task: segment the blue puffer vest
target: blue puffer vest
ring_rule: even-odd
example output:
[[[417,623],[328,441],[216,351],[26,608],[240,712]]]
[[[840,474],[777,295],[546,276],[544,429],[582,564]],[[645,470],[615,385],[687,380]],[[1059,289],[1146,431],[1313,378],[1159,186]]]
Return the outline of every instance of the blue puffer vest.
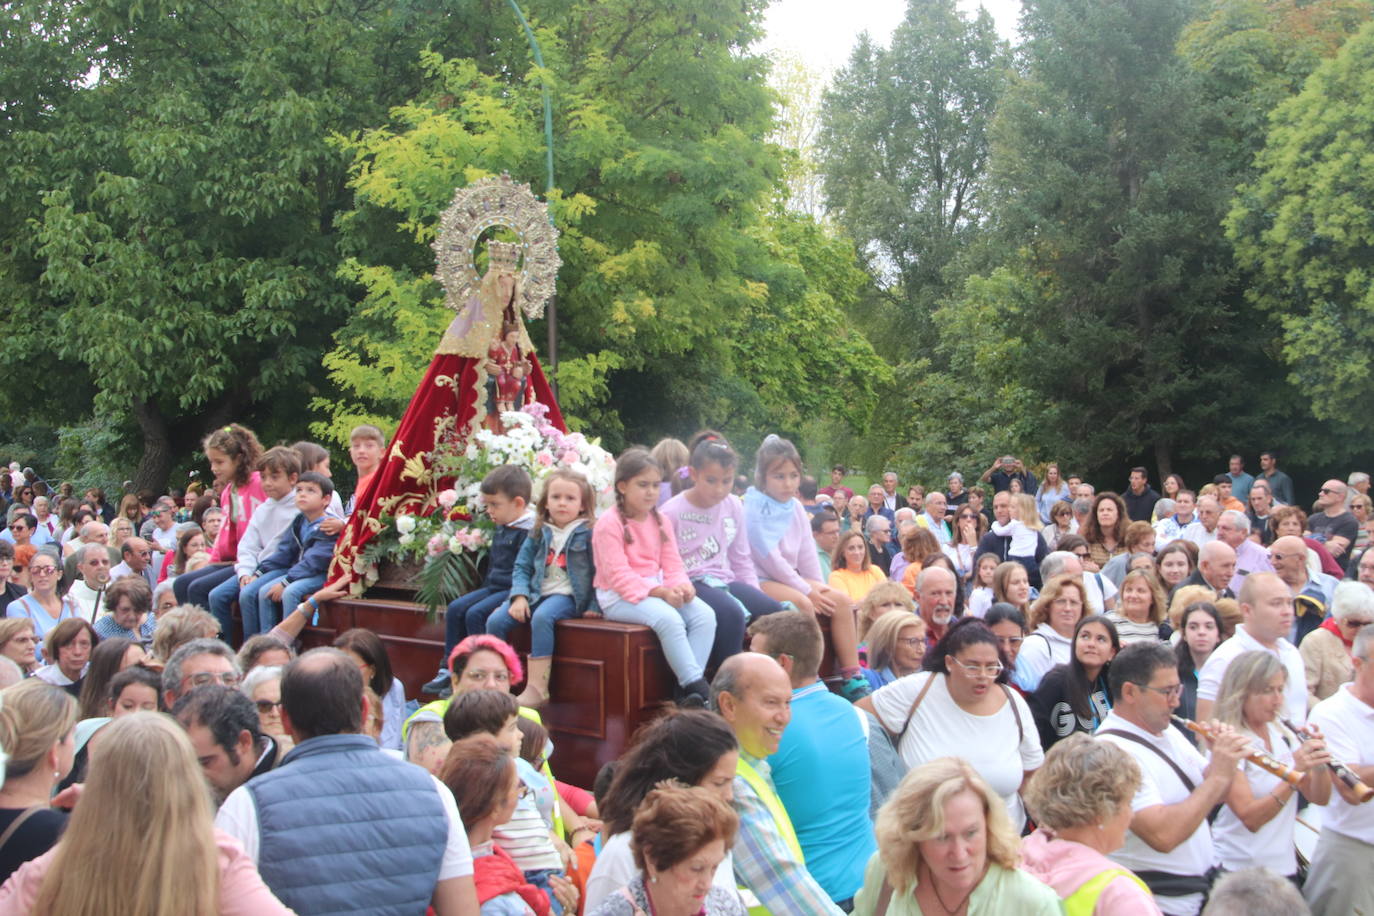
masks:
[[[425,770],[382,753],[371,737],[344,733],[309,739],[288,753],[281,766],[246,783],[256,805],[260,833],[259,872],[270,889],[287,906],[302,914],[389,914],[413,916],[424,913],[432,897],[448,836],[448,821],[432,778]]]

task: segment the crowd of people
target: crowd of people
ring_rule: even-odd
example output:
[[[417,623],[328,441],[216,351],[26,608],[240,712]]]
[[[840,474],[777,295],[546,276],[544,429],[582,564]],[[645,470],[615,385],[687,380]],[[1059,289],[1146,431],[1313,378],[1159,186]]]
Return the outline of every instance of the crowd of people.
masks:
[[[589,481],[566,468],[535,484],[521,467],[500,466],[481,481],[482,505],[494,529],[483,582],[448,605],[440,673],[410,697],[376,632],[356,628],[300,655],[298,637],[334,592],[324,578],[351,504],[333,489],[327,450],[309,441],[264,449],[250,429],[231,423],[203,443],[214,481],[185,493],[74,494],[14,465],[0,479],[8,526],[0,542],[6,613],[0,624],[0,911],[20,913],[221,913],[654,914],[1273,913],[1374,911],[1374,891],[1354,879],[1374,856],[1374,575],[1368,474],[1325,482],[1306,511],[1271,452],[1252,477],[1240,457],[1196,492],[1172,474],[1155,490],[1137,467],[1120,493],[1003,455],[971,483],[954,471],[941,489],[905,488],[894,471],[857,494],[840,466],[820,488],[791,441],[769,435],[754,455],[752,479],[724,436],[712,431],[623,453],[616,462],[614,506],[599,514]],[[559,620],[597,616],[652,628],[677,687],[673,699],[587,787],[558,780],[554,745],[539,713],[553,697]],[[386,438],[365,425],[350,436],[360,492],[377,470]],[[1294,850],[1302,805],[1322,811],[1311,861]],[[523,659],[508,640],[528,626],[530,651]]]

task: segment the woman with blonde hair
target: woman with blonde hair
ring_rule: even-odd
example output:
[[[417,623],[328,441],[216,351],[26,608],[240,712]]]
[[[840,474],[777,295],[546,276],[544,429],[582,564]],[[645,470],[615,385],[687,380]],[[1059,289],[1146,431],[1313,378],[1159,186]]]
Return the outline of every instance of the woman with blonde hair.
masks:
[[[912,769],[880,810],[874,827],[879,849],[867,866],[864,885],[854,899],[855,916],[911,916],[938,913],[994,914],[1013,913],[1023,916],[1061,914],[1059,899],[1049,887],[1018,868],[1019,840],[1000,798],[965,760],[943,756]]]
[[[1020,562],[1009,560],[997,565],[994,569],[992,579],[992,604],[1005,603],[1013,605],[1024,614],[1029,615],[1032,593],[1027,570]]]
[[[107,541],[108,546],[116,550],[121,550],[124,542],[135,535],[136,531],[135,524],[123,516],[118,516],[110,523]]]
[[[211,614],[193,605],[179,605],[159,616],[153,638],[151,655],[158,665],[164,664],[181,645],[194,639],[219,637],[220,624]]]
[[[915,603],[906,589],[896,582],[885,582],[874,587],[857,606],[858,624],[858,635],[861,642],[866,640],[870,629],[879,618],[893,611],[901,611],[915,615]]]
[[[48,851],[58,839],[68,817],[49,805],[55,786],[71,771],[75,754],[74,732],[78,713],[76,700],[64,690],[37,680],[27,680],[0,693],[0,746],[8,756],[0,792],[0,834],[10,833],[0,850],[0,883],[24,863]],[[12,912],[4,908],[0,894],[0,912]]]
[[[870,590],[886,581],[881,569],[872,564],[867,543],[863,534],[852,530],[841,535],[832,557],[832,569],[827,584],[832,588],[845,594],[856,604],[864,599]]]
[[[1297,866],[1294,843],[1299,791],[1312,804],[1325,805],[1330,799],[1332,789],[1328,764],[1332,759],[1318,730],[1308,740],[1292,733],[1278,721],[1284,707],[1287,671],[1277,657],[1264,649],[1240,653],[1228,665],[1219,688],[1215,708],[1215,719],[1231,726],[1250,741],[1251,747],[1304,774],[1298,789],[1246,759],[1240,762],[1240,778],[1233,778],[1223,806],[1212,826],[1213,841],[1223,869],[1229,872],[1251,867],[1264,867],[1281,876],[1296,878]]]
[[[1080,732],[1062,739],[1047,753],[1044,766],[1034,774],[1023,796],[1038,827],[1022,844],[1023,865],[1030,874],[1049,885],[1061,897],[1067,913],[1102,916],[1159,916],[1160,912],[1150,891],[1136,875],[1106,857],[1122,846],[1133,815],[1131,803],[1141,781],[1140,767],[1130,755],[1110,742]]]
[[[117,718],[104,727],[91,753],[90,775],[66,831],[54,849],[19,869],[0,890],[0,911],[16,914],[65,914],[69,916],[178,916],[189,913],[228,916],[283,916],[290,913],[264,885],[253,862],[234,838],[215,829],[208,787],[185,730],[165,715],[141,712]],[[137,867],[129,867],[129,850],[138,850]]]
[[[893,610],[881,615],[872,625],[868,632],[868,645],[867,666],[863,673],[874,691],[898,679],[919,671],[925,654],[926,628],[924,621],[910,610]]]
[[[1045,585],[1028,616],[1028,625],[1032,631],[1024,640],[1017,660],[1014,679],[1021,689],[1029,693],[1035,690],[1046,672],[1056,665],[1068,665],[1072,656],[1072,641],[1076,624],[1088,611],[1086,590],[1081,577],[1064,575],[1051,578]]]
[[[1131,569],[1120,582],[1116,609],[1105,614],[1116,626],[1122,646],[1141,641],[1159,641],[1161,637],[1161,627],[1165,620],[1167,601],[1163,588],[1153,572],[1142,569]]]

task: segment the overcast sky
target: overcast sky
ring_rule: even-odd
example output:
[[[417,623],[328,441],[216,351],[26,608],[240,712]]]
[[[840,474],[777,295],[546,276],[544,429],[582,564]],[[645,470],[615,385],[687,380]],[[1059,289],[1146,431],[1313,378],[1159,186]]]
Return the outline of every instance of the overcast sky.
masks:
[[[859,33],[867,30],[878,44],[888,44],[892,31],[903,17],[907,5],[906,0],[775,0],[764,17],[767,35],[762,44],[763,51],[787,51],[797,53],[810,67],[827,75],[844,65]],[[966,11],[975,11],[979,5],[985,6],[996,21],[999,33],[1009,39],[1013,37],[1020,10],[1020,0],[959,0],[959,6]]]

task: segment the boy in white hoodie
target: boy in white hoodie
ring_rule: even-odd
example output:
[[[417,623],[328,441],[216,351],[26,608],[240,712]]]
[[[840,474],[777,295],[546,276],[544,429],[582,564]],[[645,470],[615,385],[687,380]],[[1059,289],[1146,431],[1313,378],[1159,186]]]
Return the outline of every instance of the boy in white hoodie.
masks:
[[[274,551],[283,533],[288,530],[295,516],[299,514],[294,497],[294,488],[301,470],[301,458],[295,449],[279,446],[266,450],[256,467],[261,473],[262,487],[267,499],[253,514],[238,545],[234,571],[235,575],[210,591],[211,612],[221,624],[221,633],[227,640],[232,634],[231,608],[242,588],[256,579],[259,563]],[[256,634],[256,628],[244,619],[244,640]]]

